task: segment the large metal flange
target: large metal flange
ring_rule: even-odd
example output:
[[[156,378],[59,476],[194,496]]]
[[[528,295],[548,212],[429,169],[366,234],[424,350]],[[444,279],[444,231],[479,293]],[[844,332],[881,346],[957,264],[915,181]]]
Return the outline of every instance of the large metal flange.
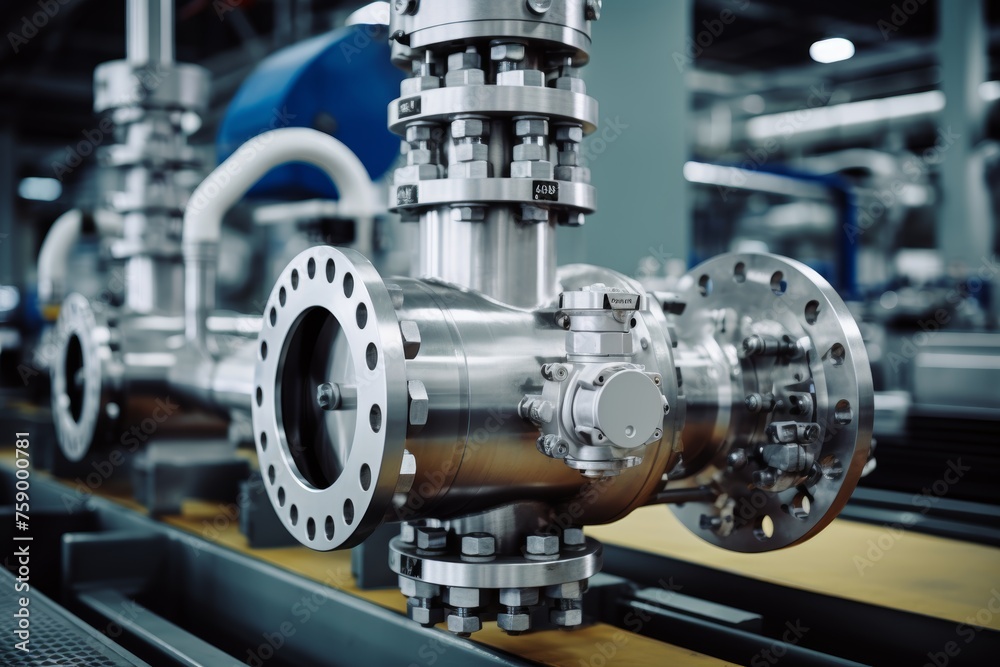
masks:
[[[441,178],[421,181],[413,184],[398,184],[390,192],[388,205],[391,210],[398,211],[461,203],[469,205],[504,204],[533,205],[544,205],[554,207],[570,207],[577,213],[593,213],[596,209],[596,189],[588,184],[562,181],[504,178],[462,179]],[[550,185],[555,192],[551,200],[540,201],[535,191],[539,183]]]
[[[395,100],[388,105],[388,124],[390,131],[403,136],[408,125],[418,121],[445,123],[460,114],[486,115],[493,118],[535,115],[547,118],[553,123],[566,122],[581,124],[586,135],[595,131],[599,122],[597,101],[588,95],[567,90],[546,87],[497,85],[488,84],[449,87],[424,90],[419,95]]]
[[[410,0],[392,3],[390,32],[398,42],[403,42],[412,49],[419,49],[442,46],[446,47],[460,40],[484,41],[503,36],[524,39],[536,44],[544,44],[548,49],[572,55],[578,66],[586,63],[591,45],[590,22],[597,17],[586,9],[588,4],[585,0],[556,0],[545,3],[503,2],[451,2]],[[400,49],[394,47],[394,60],[399,64],[405,64]]]
[[[407,544],[400,538],[394,538],[390,543],[389,567],[397,574],[430,584],[466,588],[495,589],[543,587],[584,580],[600,572],[603,560],[603,547],[597,540],[586,538],[585,543],[575,551],[565,551],[550,558],[533,560],[530,555],[499,555],[485,562],[472,562],[456,553],[427,553],[412,544]]]
[[[317,550],[341,549],[359,544],[381,523],[394,493],[404,455],[408,407],[404,346],[390,293],[372,264],[357,252],[320,245],[299,254],[279,276],[265,308],[263,328],[259,335],[252,416],[259,460],[269,497],[285,527],[303,544]]]
[[[720,412],[731,414],[726,442],[717,443],[714,457],[705,470],[678,482],[673,488],[708,486],[718,494],[714,503],[692,502],[671,506],[678,518],[696,534],[719,546],[742,552],[767,551],[799,543],[817,534],[837,516],[858,483],[870,453],[874,407],[873,386],[869,362],[857,323],[841,298],[822,276],[799,262],[772,254],[723,254],[696,267],[683,277],[677,289],[686,308],[674,318],[682,342],[714,349],[721,361],[719,382]],[[785,442],[774,431],[779,422],[795,428],[802,424],[813,430],[803,441],[803,467],[780,475],[786,482],[775,484],[763,446],[769,442]],[[773,414],[756,414],[750,394],[772,392],[781,398]],[[769,359],[762,358],[767,344],[779,350]],[[793,404],[796,395],[803,397],[806,405]]]
[[[54,341],[55,351],[50,369],[53,420],[60,448],[65,456],[72,461],[80,461],[88,454],[97,439],[117,423],[120,415],[120,402],[114,401],[109,375],[114,362],[114,332],[103,313],[95,311],[87,297],[73,292],[63,302],[56,325]]]

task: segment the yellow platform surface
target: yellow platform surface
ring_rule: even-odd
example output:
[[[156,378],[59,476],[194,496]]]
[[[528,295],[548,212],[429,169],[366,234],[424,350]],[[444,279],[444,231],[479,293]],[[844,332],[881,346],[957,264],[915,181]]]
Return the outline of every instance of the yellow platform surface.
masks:
[[[804,544],[765,554],[746,554],[727,551],[703,541],[680,524],[669,509],[664,507],[646,507],[613,524],[589,528],[587,533],[602,541],[661,554],[777,584],[857,601],[1000,630],[1000,614],[991,614],[989,623],[977,622],[976,616],[1000,590],[1000,549],[898,529],[843,520],[834,521],[827,529]]]

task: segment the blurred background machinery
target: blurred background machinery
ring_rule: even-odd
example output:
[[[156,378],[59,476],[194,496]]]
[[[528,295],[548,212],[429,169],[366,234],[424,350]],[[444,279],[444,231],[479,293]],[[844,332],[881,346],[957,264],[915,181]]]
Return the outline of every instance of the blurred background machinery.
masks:
[[[156,0],[16,0],[0,12],[0,440],[29,429],[39,477],[38,588],[99,630],[138,605],[117,642],[83,640],[102,656],[138,664],[352,664],[330,642],[387,664],[538,664],[770,662],[774,646],[796,664],[915,663],[983,664],[999,651],[1000,623],[985,592],[999,584],[1000,498],[992,473],[1000,463],[1000,325],[997,115],[1000,6],[992,0],[844,2],[813,7],[784,0],[579,1],[583,16],[547,1]],[[812,536],[839,512],[840,519],[794,550],[740,559],[701,542],[757,552]],[[655,393],[667,402],[659,422],[615,421],[607,412],[634,414]],[[565,352],[612,339],[623,346],[615,360]],[[581,496],[590,512],[553,530],[553,517]],[[514,567],[504,584],[468,584],[494,565]],[[473,642],[423,628],[377,605],[466,634]],[[420,479],[428,460],[441,469],[451,460],[464,462],[441,479]],[[39,601],[63,629],[77,622],[49,600]],[[502,461],[474,446],[476,436],[504,444]],[[13,477],[2,473],[3,511],[13,510]],[[522,583],[554,562],[570,573]],[[348,560],[304,549],[353,546]],[[844,441],[812,441],[812,424]],[[544,627],[577,623],[583,628],[553,636]],[[401,532],[382,520],[413,520]],[[588,487],[611,490],[588,503]]]

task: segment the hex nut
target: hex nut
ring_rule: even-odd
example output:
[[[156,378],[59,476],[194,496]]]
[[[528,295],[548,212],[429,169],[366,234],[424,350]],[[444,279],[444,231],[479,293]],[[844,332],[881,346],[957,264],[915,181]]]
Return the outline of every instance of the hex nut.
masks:
[[[548,210],[539,207],[528,205],[521,206],[521,220],[525,223],[536,223],[547,222],[549,218],[549,214]]]
[[[449,73],[451,71],[467,69],[479,69],[481,65],[480,57],[476,51],[470,48],[469,50],[450,54],[447,59]]]
[[[456,160],[460,162],[479,161],[483,161],[487,160],[489,147],[485,144],[479,143],[462,143],[455,146],[454,155]]]
[[[580,156],[578,152],[574,150],[558,151],[558,160],[557,162],[558,166],[579,166]]]
[[[526,547],[527,553],[534,555],[551,555],[558,554],[560,545],[558,536],[554,535],[531,535],[527,537]]]
[[[461,616],[454,614],[450,614],[447,618],[447,622],[448,630],[457,634],[470,634],[478,631],[483,627],[480,619],[477,615]]]
[[[442,598],[444,603],[453,607],[464,607],[466,608],[479,607],[481,603],[481,591],[477,588],[469,588],[448,586],[443,589]]]
[[[530,629],[530,615],[526,613],[508,614],[510,613],[499,613],[497,616],[497,624],[500,629],[509,632],[524,632]]]
[[[547,151],[545,147],[539,144],[532,143],[514,145],[512,153],[514,161],[541,160],[547,158]]]
[[[579,143],[583,141],[583,131],[582,127],[573,125],[557,125],[555,128],[555,140],[562,142],[570,142]]]
[[[602,6],[602,0],[586,0],[585,17],[587,20],[594,21],[599,20],[601,16]]]
[[[423,426],[427,424],[429,413],[429,399],[425,386],[421,381],[415,380],[409,380],[407,384],[409,402],[408,417],[408,422],[410,426]]]
[[[482,137],[488,134],[489,126],[481,119],[458,119],[451,122],[451,131],[453,138],[476,137]]]
[[[591,179],[591,173],[589,168],[585,167],[575,166],[560,165],[555,167],[553,171],[555,180],[570,182],[589,183]]]
[[[580,625],[583,621],[582,609],[552,609],[550,613],[550,618],[551,622],[559,626],[566,627]]]
[[[558,77],[554,80],[553,87],[557,89],[566,90],[576,93],[582,94],[586,94],[587,90],[586,83],[582,78],[576,77],[564,76],[562,77]]]
[[[432,551],[444,550],[447,545],[447,531],[439,527],[420,526],[416,528],[417,548]]]
[[[461,69],[459,70],[453,70],[448,72],[445,77],[445,85],[449,87],[472,85],[485,85],[485,74],[483,70],[479,69]]]
[[[496,77],[496,85],[520,86],[545,87],[545,74],[539,70],[510,70],[503,72],[499,72]]]
[[[402,80],[400,87],[401,96],[405,97],[413,95],[417,95],[424,90],[436,89],[441,87],[441,82],[439,78],[435,76],[414,76]]]
[[[489,166],[487,161],[483,160],[466,162],[460,162],[452,164],[448,167],[448,178],[454,178],[471,179],[478,178],[483,179],[489,177]]]
[[[540,600],[540,592],[538,588],[506,588],[499,591],[499,601],[501,605],[514,607],[531,606],[537,605]]]
[[[444,609],[440,607],[434,608],[425,607],[420,605],[418,600],[410,599],[407,603],[407,614],[409,618],[423,626],[428,627],[438,624],[444,620]]]
[[[451,212],[452,220],[458,222],[479,222],[485,220],[485,208],[478,206],[453,206]]]
[[[463,555],[476,556],[492,556],[495,554],[496,542],[494,537],[487,533],[470,533],[462,537],[461,546],[461,551]]]
[[[505,43],[501,44],[496,44],[491,47],[491,60],[496,61],[512,61],[517,62],[523,60],[526,55],[526,48],[524,44],[512,43]]]
[[[557,217],[557,224],[574,227],[585,225],[585,214],[577,212],[560,212]]]
[[[580,599],[586,590],[586,580],[582,581],[573,581],[549,586],[545,588],[545,595],[550,598],[555,599]]]
[[[406,141],[411,143],[421,141],[429,141],[431,138],[431,126],[424,124],[412,124],[406,127]]]
[[[527,5],[530,11],[539,14],[544,14],[552,7],[552,0],[528,0]]]
[[[407,165],[420,165],[432,163],[433,156],[431,151],[427,149],[412,148],[407,154]]]
[[[536,136],[544,136],[548,134],[548,121],[544,119],[534,118],[520,118],[515,121],[515,134],[517,137]]]
[[[528,405],[528,416],[534,421],[544,423],[550,423],[555,415],[555,407],[549,400],[532,400]]]
[[[389,292],[393,305],[394,309],[398,310],[403,306],[404,300],[404,294],[402,288],[397,284],[390,284],[386,284],[387,291]]]
[[[402,320],[399,325],[403,343],[404,353],[405,359],[410,360],[415,358],[419,352],[421,344],[421,337],[419,327],[415,321],[407,320]]]
[[[544,160],[531,160],[527,161],[516,161],[511,163],[511,178],[526,178],[552,180],[554,171],[552,163]]]
[[[403,595],[412,598],[433,598],[439,596],[441,592],[439,585],[433,584],[426,582],[399,575],[398,579],[398,583],[400,591]]]
[[[424,180],[432,180],[440,178],[440,166],[436,164],[415,164],[397,168],[394,173],[394,183],[398,184],[407,183],[415,183]]]
[[[563,543],[568,546],[581,546],[585,544],[586,540],[583,529],[579,527],[571,527],[565,529],[563,532]]]

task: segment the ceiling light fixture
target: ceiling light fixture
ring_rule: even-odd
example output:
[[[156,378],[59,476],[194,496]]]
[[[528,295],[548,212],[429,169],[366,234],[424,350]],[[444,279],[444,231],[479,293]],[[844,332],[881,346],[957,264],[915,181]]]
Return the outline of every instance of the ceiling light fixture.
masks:
[[[855,46],[850,40],[843,38],[837,37],[817,41],[810,46],[809,53],[812,59],[817,62],[826,64],[845,60],[851,58],[855,53]]]

